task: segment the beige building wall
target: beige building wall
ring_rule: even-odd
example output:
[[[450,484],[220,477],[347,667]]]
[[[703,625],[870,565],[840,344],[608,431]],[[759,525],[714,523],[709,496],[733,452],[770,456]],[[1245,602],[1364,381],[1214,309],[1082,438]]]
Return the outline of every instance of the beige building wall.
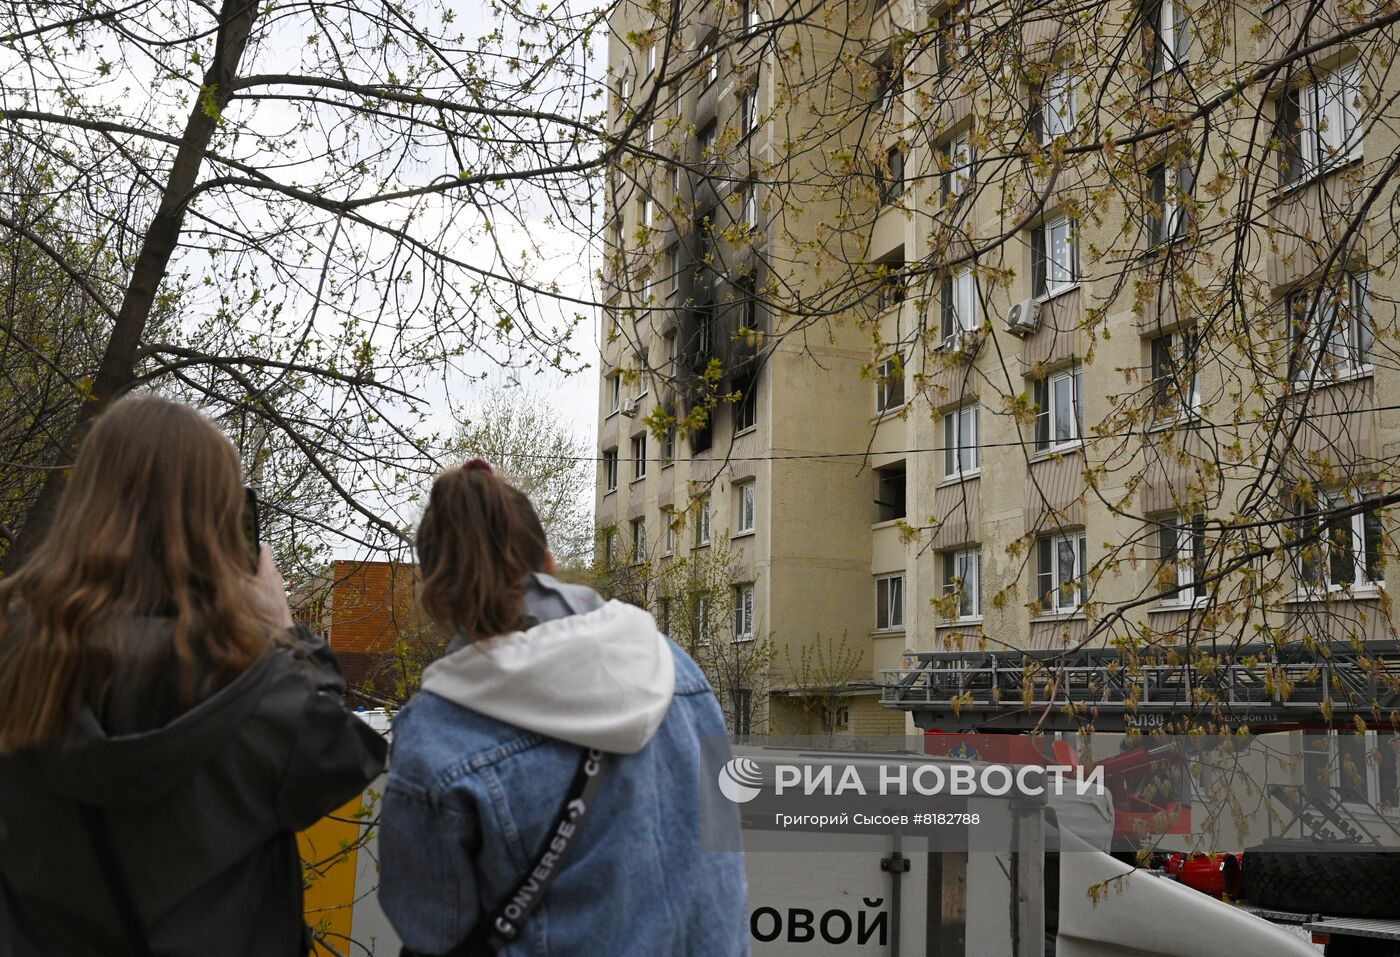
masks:
[[[615,492],[598,485],[597,520],[626,542],[628,521],[644,518],[651,542],[663,537],[663,512],[709,494],[713,528],[729,528],[741,573],[754,584],[759,630],[774,633],[782,661],[819,636],[843,636],[862,656],[855,682],[876,682],[908,652],[980,647],[1051,648],[1076,645],[1103,614],[1130,604],[1116,633],[1180,633],[1187,625],[1227,630],[1232,609],[1150,599],[1158,569],[1155,527],[1142,518],[1179,510],[1207,490],[1207,515],[1232,520],[1255,471],[1216,463],[1223,445],[1259,446],[1262,432],[1245,418],[1277,394],[1238,398],[1242,370],[1280,391],[1288,326],[1275,302],[1318,268],[1306,239],[1361,197],[1342,170],[1267,200],[1243,198],[1239,179],[1199,211],[1204,254],[1231,248],[1231,235],[1209,233],[1238,201],[1257,214],[1259,235],[1241,268],[1258,297],[1257,340],[1222,343],[1199,371],[1202,415],[1230,417],[1215,431],[1095,435],[1095,429],[1143,394],[1153,335],[1185,329],[1195,319],[1154,298],[1135,305],[1122,277],[1150,277],[1151,256],[1129,269],[1105,251],[1142,240],[1123,221],[1136,212],[1108,207],[1075,228],[1082,272],[1072,287],[1039,299],[1040,327],[1021,339],[1003,325],[1011,304],[1033,298],[1029,228],[978,260],[981,342],[971,359],[938,347],[941,288],[931,282],[875,317],[798,325],[775,310],[764,316],[770,346],[759,378],[757,427],[736,437],[731,407],[720,408],[709,453],[689,456],[681,439],[676,462],[629,483],[627,462]],[[901,101],[873,135],[837,118],[869,95],[832,33],[802,32],[800,61],[809,71],[834,70],[824,101],[793,99],[777,104],[775,49],[792,49],[798,27],[776,42],[724,60],[713,85],[684,91],[669,136],[693,161],[698,122],[733,123],[749,77],[757,76],[759,128],[725,155],[743,159],[718,191],[732,209],[743,181],[781,159],[784,143],[829,133],[832,149],[866,136],[906,145],[908,183],[897,201],[865,213],[864,227],[836,234],[822,230],[850,207],[815,158],[810,187],[794,187],[780,207],[760,183],[761,232],[769,273],[794,289],[812,289],[834,258],[881,259],[899,250],[907,262],[959,255],[958,243],[934,249],[948,234],[939,170],[938,146],[995,106],[996,90],[926,96],[937,70],[931,50],[910,61]],[[664,224],[651,236],[640,229],[641,204],[615,184],[610,208],[620,214],[622,254],[610,261],[607,279],[626,328],[605,345],[598,449],[626,451],[666,387],[651,385],[635,418],[609,410],[607,376],[634,368],[638,344],[657,369],[667,330],[687,307],[681,295],[645,290],[645,250],[664,250],[673,236]],[[1305,425],[1292,459],[1310,449],[1325,452],[1342,472],[1360,473],[1400,452],[1400,419],[1394,411],[1369,411],[1397,393],[1397,370],[1379,362],[1364,374],[1297,398],[1299,407],[1330,413]],[[1043,183],[1030,176],[1019,189],[1005,166],[987,171],[1004,179],[959,215],[974,236],[996,236],[1027,217],[1032,228],[1106,182],[1087,154],[1033,216]],[[1082,367],[1083,444],[1049,453],[1035,451],[1032,422],[1009,411],[1014,399],[1031,397],[1035,380]],[[1084,535],[1089,586],[1087,604],[1063,614],[1035,607],[1037,535]],[[633,41],[652,26],[637,7],[623,7],[611,26],[610,65],[636,100],[647,95],[644,52]],[[877,8],[854,4],[829,14],[867,32],[872,51],[902,25],[921,30],[931,12],[926,4],[897,0]],[[981,613],[959,622],[946,614],[944,554],[980,548]],[[943,475],[944,417],[971,403],[979,403],[979,470],[961,478]],[[905,405],[877,417],[872,367],[897,348],[905,363]],[[900,464],[907,470],[906,515],[899,521],[878,521],[876,470]],[[1346,596],[1342,607],[1360,633],[1394,637],[1380,597]],[[1293,634],[1330,626],[1312,603],[1271,607],[1261,622]],[[877,578],[903,575],[903,627],[876,628]],[[910,727],[867,695],[852,697],[850,731]],[[735,484],[747,481],[757,487],[757,525],[752,535],[734,536]],[[697,56],[704,35],[743,7],[715,4],[710,23],[690,24],[678,37],[678,56]],[[1392,258],[1393,236],[1367,226],[1355,262],[1377,264]],[[626,173],[668,197],[670,169],[626,160]],[[1366,130],[1366,156],[1392,155],[1395,135],[1381,123]],[[1024,40],[1029,56],[1052,56],[1050,34],[1028,26]],[[1241,5],[1229,29],[1248,39],[1260,12]],[[1216,151],[1201,158],[1198,185],[1226,175]],[[1393,279],[1379,272],[1371,280],[1374,303],[1393,303]],[[1239,62],[1257,60],[1266,41],[1252,39],[1229,48]],[[1160,77],[1142,93],[1172,99],[1172,79]],[[695,547],[689,529],[681,534],[677,555]],[[1100,577],[1101,561],[1110,550],[1119,562]],[[1248,103],[1230,114],[1244,125],[1252,115]],[[687,174],[677,209],[694,196]],[[1287,17],[1292,7],[1279,3],[1264,16]],[[1266,573],[1287,576],[1288,564],[1276,560]],[[843,250],[813,248],[822,234]],[[1232,128],[1219,132],[1226,142],[1247,132]],[[1124,32],[1135,8],[1120,8]]]

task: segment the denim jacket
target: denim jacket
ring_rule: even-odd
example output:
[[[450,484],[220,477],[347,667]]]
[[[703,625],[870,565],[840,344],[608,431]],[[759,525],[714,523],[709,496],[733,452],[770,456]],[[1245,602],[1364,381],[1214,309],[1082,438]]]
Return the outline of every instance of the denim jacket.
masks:
[[[725,957],[748,954],[745,879],[741,854],[705,850],[703,843],[737,844],[738,813],[710,811],[702,824],[702,788],[714,786],[701,758],[701,737],[716,741],[726,733],[713,690],[694,661],[661,634],[646,613],[538,575],[526,607],[542,623],[526,631],[459,648],[426,671],[423,690],[395,717],[390,771],[381,820],[381,905],[407,947],[430,954],[450,950],[505,898],[533,862],[578,766],[584,745],[609,751],[599,795],[556,879],[504,956]],[[728,829],[728,836],[702,833],[704,828]]]

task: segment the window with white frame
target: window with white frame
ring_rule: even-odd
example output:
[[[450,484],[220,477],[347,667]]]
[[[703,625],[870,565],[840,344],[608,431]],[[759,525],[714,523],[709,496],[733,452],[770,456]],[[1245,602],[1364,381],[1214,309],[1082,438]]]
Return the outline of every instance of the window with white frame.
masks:
[[[644,433],[631,438],[631,451],[633,463],[633,481],[645,478],[647,471],[647,439]]]
[[[760,15],[758,7],[759,0],[742,0],[741,5],[741,23],[744,29],[749,30],[755,29],[760,24]]]
[[[651,199],[643,199],[641,206],[641,221],[643,226],[649,229],[653,227],[655,216],[655,202]]]
[[[1280,184],[1285,186],[1300,181],[1328,168],[1360,157],[1363,152],[1362,102],[1359,63],[1353,62],[1334,71],[1315,77],[1312,82],[1288,91],[1277,100],[1275,138],[1279,145],[1279,166]]]
[[[953,597],[956,620],[980,619],[982,615],[980,578],[980,548],[970,548],[942,553],[942,585],[944,595]]]
[[[708,41],[701,46],[701,58],[704,65],[705,86],[713,84],[718,78],[719,62],[713,41]]]
[[[1204,578],[1206,555],[1205,521],[1203,515],[1172,514],[1161,518],[1158,530],[1158,549],[1161,574],[1159,584],[1176,588],[1175,592],[1163,595],[1162,603],[1190,604],[1206,596]]]
[[[754,637],[754,586],[750,583],[736,585],[734,591],[734,642],[751,641]]]
[[[981,326],[976,276],[972,266],[960,269],[944,280],[941,309],[941,331],[945,344],[955,341],[961,336],[972,332]]]
[[[735,485],[736,507],[736,532],[745,533],[754,531],[756,527],[756,488],[753,480]]]
[[[1194,179],[1194,171],[1188,163],[1164,162],[1149,169],[1149,207],[1147,213],[1148,244],[1154,247],[1169,243],[1181,233],[1187,218],[1181,200],[1190,198]]]
[[[675,425],[670,425],[666,429],[662,437],[662,466],[663,468],[674,463],[676,448],[676,439],[677,429]]]
[[[1038,113],[1040,141],[1042,145],[1049,145],[1057,138],[1071,133],[1076,123],[1076,100],[1073,78],[1065,73],[1058,73],[1046,80],[1042,88]]]
[[[876,583],[876,631],[900,630],[904,628],[904,574],[877,576]]]
[[[741,133],[746,135],[754,131],[757,127],[758,120],[757,97],[757,89],[750,89],[741,94],[740,103],[740,113]]]
[[[1037,539],[1036,592],[1042,611],[1050,613],[1065,613],[1077,610],[1084,601],[1084,580],[1086,565],[1086,538],[1083,532],[1046,535]]]
[[[1032,278],[1034,295],[1041,298],[1048,297],[1073,286],[1078,280],[1078,266],[1077,239],[1074,222],[1066,217],[1060,216],[1046,222],[1032,231]]]
[[[619,462],[619,457],[617,448],[612,448],[603,451],[603,466],[605,490],[610,492],[616,489],[618,484]]]
[[[668,269],[670,280],[670,290],[673,294],[678,291],[680,287],[681,272],[682,268],[681,261],[681,254],[679,244],[673,244],[668,251]]]
[[[1082,393],[1082,367],[1076,367],[1034,382],[1033,399],[1037,408],[1035,438],[1037,451],[1050,451],[1079,445],[1083,432]]]
[[[1305,789],[1333,793],[1345,803],[1395,807],[1400,797],[1400,763],[1397,759],[1394,733],[1368,730],[1363,732],[1330,730],[1323,732],[1304,732],[1301,744],[1303,785]]]
[[[1154,337],[1150,343],[1152,403],[1155,419],[1173,418],[1183,413],[1190,414],[1196,412],[1200,405],[1198,358],[1196,354],[1198,343],[1194,336],[1185,332],[1173,332]]]
[[[742,188],[740,196],[740,211],[741,223],[745,230],[755,230],[758,226],[758,211],[755,184],[749,183]]]
[[[621,376],[618,374],[613,374],[608,377],[606,384],[608,408],[608,414],[619,412],[621,405]]]
[[[973,403],[945,413],[943,421],[944,455],[944,478],[961,478],[976,474],[980,469],[979,405]]]
[[[714,304],[704,304],[696,308],[696,349],[698,356],[708,358],[713,355],[714,343]]]
[[[710,499],[707,494],[696,504],[695,546],[706,546],[710,544],[710,528],[711,516]]]
[[[635,358],[637,373],[633,389],[633,399],[640,399],[648,394],[649,386],[649,377],[648,372],[649,358],[646,352],[638,352]]]
[[[736,282],[736,294],[742,306],[742,313],[740,333],[747,341],[751,334],[762,331],[762,313],[760,307],[760,300],[755,279],[751,276]]]
[[[711,631],[710,610],[711,603],[709,593],[703,591],[695,596],[693,608],[692,631],[697,643],[702,645],[709,644]]]
[[[639,518],[631,521],[632,555],[632,561],[634,565],[645,563],[647,550],[646,537],[646,527],[644,519]]]
[[[648,46],[646,52],[646,59],[647,75],[653,75],[657,67],[658,51],[658,45],[653,43]]]
[[[734,431],[736,435],[746,432],[756,427],[757,421],[757,377],[747,377],[738,384],[739,397],[734,406]]]
[[[698,135],[697,142],[700,162],[706,165],[713,165],[718,161],[717,144],[717,128],[715,123],[711,121]]]
[[[901,407],[904,403],[904,377],[901,357],[896,355],[883,360],[877,367],[876,398],[876,414],[882,414]]]
[[[939,74],[943,75],[951,72],[953,68],[968,57],[970,50],[970,12],[967,0],[956,0],[938,14],[938,31],[936,39],[936,61]]]
[[[616,564],[617,558],[617,530],[610,528],[605,532],[604,539],[604,561],[607,566],[612,566]]]
[[[1143,7],[1144,35],[1144,57],[1154,77],[1176,68],[1187,62],[1190,40],[1188,11],[1184,5],[1174,0],[1151,0]]]
[[[893,147],[886,151],[884,168],[877,172],[879,191],[880,204],[887,204],[902,195],[905,184],[905,156],[903,150],[898,147]]]
[[[677,538],[675,522],[675,515],[668,511],[663,513],[664,527],[664,549],[663,554],[669,556],[675,553],[677,542]]]
[[[973,179],[972,154],[970,142],[967,135],[963,134],[950,140],[946,146],[944,159],[945,171],[942,175],[942,190],[945,201],[962,196]]]
[[[1366,506],[1366,500],[1333,493],[1319,497],[1316,504],[1300,503],[1295,512],[1295,568],[1301,590],[1307,592],[1368,591],[1384,587],[1383,530],[1381,510]]]
[[[1288,296],[1287,305],[1290,329],[1290,354],[1291,378],[1296,382],[1336,379],[1365,372],[1371,367],[1374,334],[1372,329],[1366,276],[1347,272],[1339,283],[1298,290]]]

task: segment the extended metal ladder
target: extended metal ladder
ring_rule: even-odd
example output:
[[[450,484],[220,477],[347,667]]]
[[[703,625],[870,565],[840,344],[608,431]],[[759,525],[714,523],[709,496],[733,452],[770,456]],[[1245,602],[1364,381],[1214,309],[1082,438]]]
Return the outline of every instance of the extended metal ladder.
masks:
[[[1020,651],[927,653],[906,656],[905,667],[881,672],[881,698],[886,707],[910,711],[919,727],[992,731],[1073,730],[1090,724],[1098,731],[1167,728],[1180,721],[1262,729],[1351,723],[1358,714],[1372,727],[1400,723],[1400,640],[1339,644],[1320,653],[1303,647],[1239,646],[1222,655],[1176,648],[1128,654],[1114,648],[1082,649],[1074,652]]]

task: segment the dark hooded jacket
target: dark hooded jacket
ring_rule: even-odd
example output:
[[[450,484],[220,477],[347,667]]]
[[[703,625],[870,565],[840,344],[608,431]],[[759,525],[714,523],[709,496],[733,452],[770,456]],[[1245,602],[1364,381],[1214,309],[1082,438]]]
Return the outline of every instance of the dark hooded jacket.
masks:
[[[123,661],[110,693],[84,707],[71,740],[60,749],[29,750],[0,756],[0,957],[106,957],[129,952],[122,925],[87,829],[82,806],[97,807],[152,954],[162,957],[293,957],[303,946],[302,875],[294,834],[357,795],[383,769],[386,745],[381,737],[343,707],[344,681],[325,641],[299,627],[289,642],[274,644],[248,670],[181,713],[163,693],[170,676]],[[162,648],[159,634],[122,648]]]

